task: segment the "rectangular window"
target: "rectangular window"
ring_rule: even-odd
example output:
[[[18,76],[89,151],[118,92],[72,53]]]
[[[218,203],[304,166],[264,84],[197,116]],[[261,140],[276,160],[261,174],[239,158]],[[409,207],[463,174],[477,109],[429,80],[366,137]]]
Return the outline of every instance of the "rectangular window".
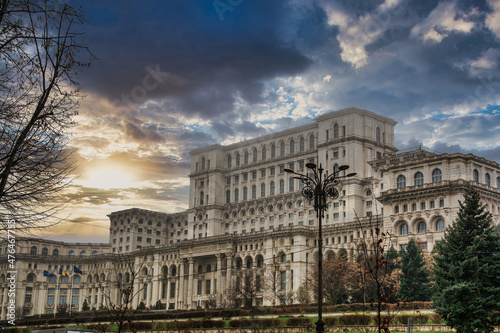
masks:
[[[279,173],[281,174],[284,173],[284,165],[279,165],[279,171],[280,169]]]
[[[416,211],[417,210],[417,206],[416,203],[413,203],[412,206],[412,211]]]
[[[433,200],[431,201],[430,202],[430,208],[435,208],[435,201]]]
[[[333,205],[334,208],[339,208],[339,202],[334,202]]]
[[[371,201],[366,201],[366,205],[367,207],[371,207],[372,205],[372,201],[370,200]]]
[[[339,152],[338,151],[334,151],[333,154],[333,158],[335,158],[335,159],[339,157]]]
[[[257,177],[257,171],[252,171],[252,179],[256,179]]]
[[[286,290],[286,271],[282,271],[281,274],[281,290]]]
[[[235,175],[234,178],[234,182],[237,183],[239,182],[239,175]]]
[[[399,205],[396,205],[394,208],[395,213],[399,213]]]
[[[261,169],[261,177],[265,177],[266,175],[266,169]]]
[[[48,295],[47,302],[49,304],[54,304],[54,295]]]
[[[78,304],[79,302],[79,296],[72,296],[72,303],[70,304]]]
[[[226,177],[226,184],[229,185],[231,184],[231,178],[230,177]]]
[[[300,160],[298,161],[299,165],[299,170],[303,170],[304,168],[304,160]]]
[[[334,219],[338,219],[339,217],[339,213],[334,213],[333,216]]]
[[[170,285],[170,298],[175,298],[175,282],[171,282]]]
[[[293,213],[289,213],[288,216],[288,218],[293,218]]]
[[[440,205],[439,203],[440,207],[444,207],[444,199],[440,199]]]
[[[205,294],[210,294],[211,292],[211,280],[206,280],[206,287]]]
[[[197,285],[197,295],[201,295],[202,291],[202,280],[198,280]]]
[[[55,288],[48,288],[48,293],[51,294],[55,293]]]
[[[404,204],[403,207],[403,212],[408,212],[408,208],[407,204]]]
[[[424,210],[426,209],[426,203],[425,202],[421,202],[421,209]]]
[[[246,181],[248,180],[248,173],[243,173],[243,180]]]
[[[61,295],[59,299],[59,304],[66,304],[67,302],[67,296],[65,295]]]
[[[31,303],[31,299],[32,295],[31,294],[27,294],[26,296],[25,294],[25,303]]]
[[[270,175],[275,175],[275,167],[271,167],[270,170]]]
[[[309,220],[309,225],[314,225],[314,220]]]

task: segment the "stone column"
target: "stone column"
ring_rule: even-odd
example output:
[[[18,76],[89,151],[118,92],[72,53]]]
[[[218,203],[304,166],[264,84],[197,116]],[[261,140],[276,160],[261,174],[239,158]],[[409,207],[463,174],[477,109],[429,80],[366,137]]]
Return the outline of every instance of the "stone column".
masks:
[[[222,283],[222,260],[221,256],[222,256],[219,252],[217,255],[216,253],[217,265],[217,269],[216,276],[217,282],[216,286],[217,292],[217,298],[216,300],[217,304],[215,305],[219,306],[222,302],[222,291],[221,287]]]
[[[181,259],[179,267],[179,271],[176,285],[177,293],[177,301],[181,303],[175,305],[181,308],[179,309],[184,309],[185,296],[184,291],[184,276],[185,272],[184,263],[182,259]]]
[[[186,308],[190,309],[192,308],[193,288],[194,288],[193,284],[194,264],[195,261],[194,260],[191,256],[188,260],[189,261],[189,265],[188,272],[189,270],[188,283],[188,296],[187,303],[188,307]]]

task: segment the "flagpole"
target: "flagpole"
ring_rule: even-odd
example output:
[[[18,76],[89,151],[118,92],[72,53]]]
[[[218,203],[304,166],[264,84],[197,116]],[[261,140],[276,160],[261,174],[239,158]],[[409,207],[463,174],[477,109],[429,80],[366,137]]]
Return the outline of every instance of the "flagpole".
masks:
[[[70,303],[69,316],[71,316],[72,310],[72,305],[73,289],[73,277],[74,273],[70,275],[69,276],[71,280],[71,284],[70,297]]]

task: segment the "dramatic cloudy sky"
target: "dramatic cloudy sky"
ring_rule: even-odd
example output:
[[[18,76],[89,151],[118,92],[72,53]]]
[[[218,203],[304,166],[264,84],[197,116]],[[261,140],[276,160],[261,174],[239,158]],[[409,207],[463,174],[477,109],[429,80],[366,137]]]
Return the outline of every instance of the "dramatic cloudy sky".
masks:
[[[70,145],[78,149],[78,178],[62,199],[67,203],[68,221],[44,235],[52,239],[90,241],[107,241],[107,215],[113,211],[134,207],[170,212],[187,209],[189,153],[194,148],[215,143],[225,144],[310,122],[321,113],[352,106],[367,109],[396,120],[396,146],[401,149],[422,145],[440,152],[470,152],[500,162],[500,0],[233,0],[111,1],[87,0],[82,3],[88,14],[90,23],[81,28],[96,59],[90,69],[79,76],[82,90],[86,96],[81,105],[78,124],[72,131]]]

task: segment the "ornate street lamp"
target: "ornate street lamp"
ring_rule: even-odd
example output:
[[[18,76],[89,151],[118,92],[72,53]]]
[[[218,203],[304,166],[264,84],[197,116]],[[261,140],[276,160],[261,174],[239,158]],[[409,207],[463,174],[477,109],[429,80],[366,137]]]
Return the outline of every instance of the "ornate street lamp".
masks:
[[[339,176],[339,172],[349,169],[348,165],[341,166],[331,174],[323,179],[323,172],[324,170],[320,164],[318,169],[315,163],[307,163],[306,167],[312,170],[313,174],[311,176],[298,173],[291,169],[284,169],[285,172],[295,174],[293,178],[298,179],[305,185],[302,191],[302,195],[309,200],[313,202],[314,209],[318,218],[319,229],[318,248],[318,320],[316,323],[316,333],[323,333],[325,324],[322,319],[322,268],[323,254],[322,223],[322,219],[327,208],[327,198],[335,199],[339,197],[339,191],[334,187],[340,183],[340,179],[355,176],[357,173],[351,173],[344,176]]]

